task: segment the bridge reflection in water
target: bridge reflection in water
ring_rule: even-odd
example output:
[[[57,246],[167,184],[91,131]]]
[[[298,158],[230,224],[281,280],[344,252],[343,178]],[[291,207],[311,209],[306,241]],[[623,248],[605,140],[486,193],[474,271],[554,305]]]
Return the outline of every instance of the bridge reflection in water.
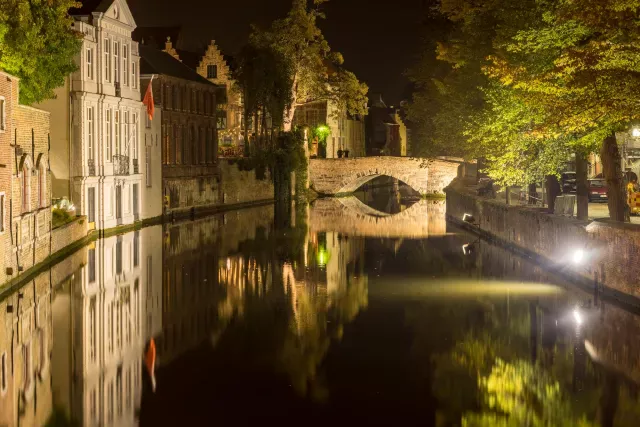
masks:
[[[482,243],[468,256],[460,248],[472,238],[444,223],[443,203],[422,200],[393,216],[385,215],[352,198],[317,200],[311,207],[297,210],[294,229],[274,229],[272,207],[249,209],[185,223],[154,227],[97,241],[0,300],[0,425],[35,425],[72,418],[78,425],[193,424],[215,421],[244,424],[269,416],[293,422],[287,415],[302,407],[323,422],[356,419],[370,423],[432,419],[436,407],[425,408],[425,390],[437,403],[438,416],[453,423],[492,413],[478,397],[497,397],[481,387],[480,377],[499,379],[505,365],[535,392],[542,384],[555,392],[553,399],[538,395],[534,406],[523,403],[521,412],[533,417],[553,406],[570,426],[580,417],[604,423],[615,414],[618,425],[635,425],[633,380],[640,372],[640,318],[572,288],[539,267],[489,244]],[[157,391],[151,394],[142,362],[143,349],[151,337],[157,342]],[[592,366],[583,341],[587,339],[604,362]],[[369,402],[368,412],[354,415],[350,408]]]

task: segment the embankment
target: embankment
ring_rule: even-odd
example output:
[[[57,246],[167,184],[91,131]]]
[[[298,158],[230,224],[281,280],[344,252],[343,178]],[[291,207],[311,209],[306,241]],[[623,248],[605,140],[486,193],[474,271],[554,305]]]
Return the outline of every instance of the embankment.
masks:
[[[503,202],[479,197],[457,180],[445,189],[447,219],[465,228],[534,260],[544,267],[560,272],[584,288],[601,292],[625,304],[640,307],[640,226],[606,221],[580,221],[576,219],[546,213],[540,208],[521,206],[508,206]],[[469,224],[462,221],[465,212],[474,216],[475,224]]]

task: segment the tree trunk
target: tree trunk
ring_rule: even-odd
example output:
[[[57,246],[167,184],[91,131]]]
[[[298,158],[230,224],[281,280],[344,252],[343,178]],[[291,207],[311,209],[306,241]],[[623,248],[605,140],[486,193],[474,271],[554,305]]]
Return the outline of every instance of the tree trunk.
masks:
[[[505,201],[507,205],[510,205],[510,188],[507,184],[507,186],[505,186]]]
[[[555,175],[548,175],[545,180],[546,192],[547,193],[548,211],[550,213],[554,213],[556,197],[560,194],[561,190],[559,182]]]
[[[295,72],[292,84],[292,93],[293,97],[290,108],[284,112],[283,129],[286,132],[290,132],[292,129],[296,106],[297,99],[296,96],[298,76]]]
[[[250,155],[251,150],[249,138],[249,131],[248,126],[250,114],[249,110],[245,105],[243,115],[244,115],[243,138],[244,136],[244,153],[245,157],[249,157]],[[245,99],[247,99],[246,97],[245,95]]]
[[[254,141],[256,145],[257,148],[262,149],[262,147],[259,141],[259,122],[258,124],[259,112],[258,114],[259,107],[257,107],[254,113],[254,124],[253,122],[254,128]]]
[[[588,161],[585,153],[580,150],[576,152],[576,183],[577,205],[577,219],[582,220],[588,220],[588,205],[589,199],[587,183],[587,175]]]
[[[604,174],[607,184],[609,213],[612,220],[622,222],[629,222],[629,216],[623,177],[620,154],[615,135],[616,134],[612,133],[604,139],[601,151],[601,158]]]
[[[538,198],[537,191],[537,186],[535,182],[528,185],[528,204],[531,205],[535,205],[537,202],[537,196]]]

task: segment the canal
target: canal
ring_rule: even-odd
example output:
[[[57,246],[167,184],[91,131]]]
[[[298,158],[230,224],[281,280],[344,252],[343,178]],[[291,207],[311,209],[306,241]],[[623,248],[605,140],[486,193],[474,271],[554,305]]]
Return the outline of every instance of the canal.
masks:
[[[445,221],[443,201],[418,200],[402,189],[374,188],[350,198],[317,200],[313,204],[295,206],[287,220],[274,221],[273,205],[246,209],[181,223],[156,226],[95,241],[19,288],[4,292],[0,305],[0,425],[245,425],[257,422],[314,425],[358,423],[368,425],[530,425],[633,426],[640,417],[637,382],[640,374],[640,318],[503,249],[481,241]],[[152,338],[156,351],[153,380],[143,358]]]

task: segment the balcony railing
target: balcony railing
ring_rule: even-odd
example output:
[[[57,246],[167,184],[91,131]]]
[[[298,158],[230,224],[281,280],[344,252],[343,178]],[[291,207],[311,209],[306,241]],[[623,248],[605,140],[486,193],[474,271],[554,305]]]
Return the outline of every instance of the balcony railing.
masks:
[[[138,174],[139,172],[139,165],[138,160],[139,159],[135,158],[133,160],[133,172],[134,174]]]
[[[93,159],[88,159],[87,162],[88,172],[88,176],[94,176],[96,175],[95,160]]]
[[[121,155],[113,155],[114,175],[129,175],[129,156]]]

